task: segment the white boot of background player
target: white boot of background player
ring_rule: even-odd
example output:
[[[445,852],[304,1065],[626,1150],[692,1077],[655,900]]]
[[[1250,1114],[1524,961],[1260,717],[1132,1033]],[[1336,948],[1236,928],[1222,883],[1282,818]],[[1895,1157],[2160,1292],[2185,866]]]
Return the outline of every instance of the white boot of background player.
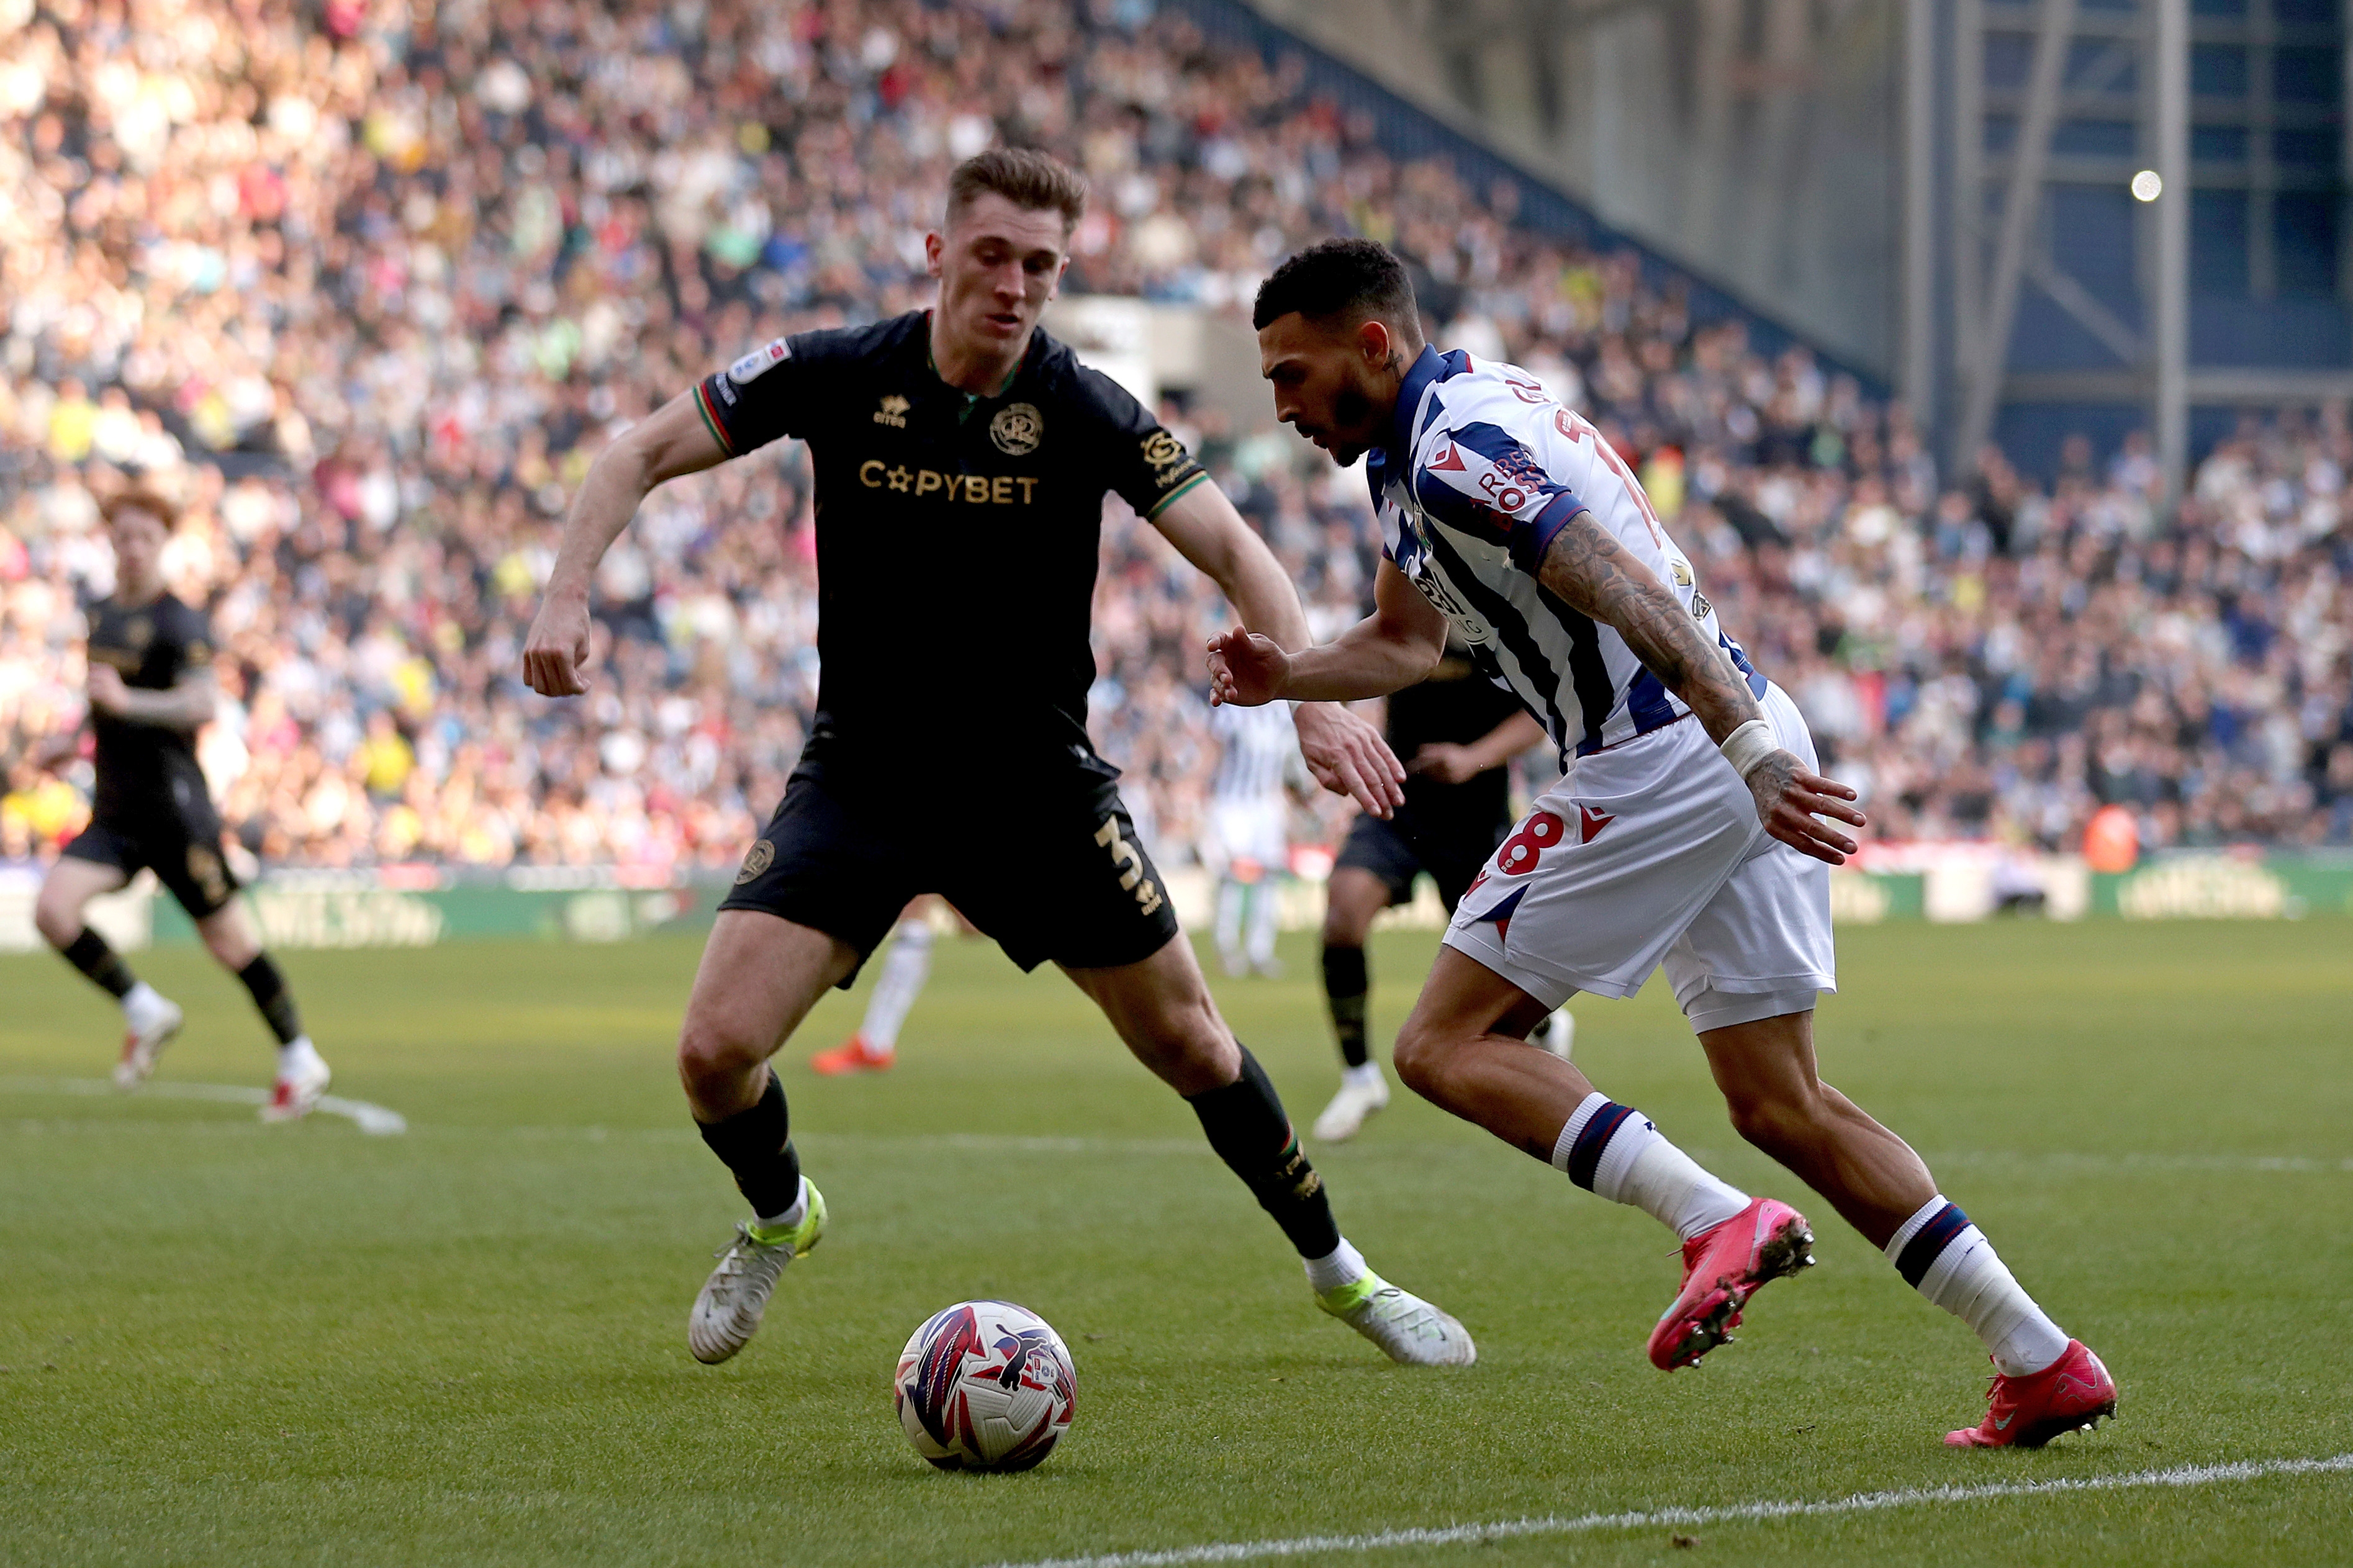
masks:
[[[271,1100],[259,1110],[261,1121],[271,1122],[290,1121],[306,1116],[315,1108],[332,1080],[332,1072],[306,1034],[280,1047],[277,1076]]]
[[[1369,1117],[1389,1104],[1390,1091],[1379,1062],[1369,1059],[1363,1064],[1344,1068],[1342,1087],[1314,1122],[1313,1136],[1321,1142],[1342,1142],[1353,1138]]]
[[[159,1055],[184,1026],[183,1009],[142,982],[135,983],[121,1002],[125,1022],[125,1037],[122,1053],[111,1075],[117,1087],[126,1090],[136,1089],[152,1074]]]
[[[1322,1142],[1347,1142],[1360,1131],[1366,1121],[1390,1103],[1390,1092],[1379,1063],[1369,1060],[1360,1066],[1345,1068],[1342,1087],[1316,1119],[1313,1128],[1314,1138]],[[1529,1042],[1565,1061],[1571,1059],[1575,1032],[1574,1016],[1564,1006],[1529,1034]]]

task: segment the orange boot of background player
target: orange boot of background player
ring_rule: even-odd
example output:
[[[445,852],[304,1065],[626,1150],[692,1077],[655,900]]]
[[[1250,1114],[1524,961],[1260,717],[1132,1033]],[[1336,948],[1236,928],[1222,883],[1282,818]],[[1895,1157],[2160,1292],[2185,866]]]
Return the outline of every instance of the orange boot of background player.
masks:
[[[823,1076],[841,1076],[861,1071],[887,1070],[895,1062],[895,1048],[872,1046],[862,1033],[857,1033],[840,1046],[816,1053],[811,1059],[811,1067]]]
[[[928,976],[934,935],[919,899],[903,911],[883,960],[862,1024],[844,1045],[813,1055],[810,1065],[822,1076],[841,1076],[859,1072],[886,1070],[893,1065],[899,1030]]]

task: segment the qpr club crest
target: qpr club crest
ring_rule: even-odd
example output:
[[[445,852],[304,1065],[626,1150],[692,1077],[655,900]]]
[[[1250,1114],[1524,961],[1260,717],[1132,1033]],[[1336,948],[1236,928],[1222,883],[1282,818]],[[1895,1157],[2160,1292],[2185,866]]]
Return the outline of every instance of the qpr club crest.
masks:
[[[775,846],[770,840],[764,838],[755,842],[747,855],[734,880],[735,886],[743,886],[755,879],[774,863],[776,853]]]
[[[989,426],[990,438],[998,449],[1009,456],[1021,457],[1035,451],[1042,440],[1042,416],[1038,407],[1027,403],[1017,403],[1007,405],[995,416]]]

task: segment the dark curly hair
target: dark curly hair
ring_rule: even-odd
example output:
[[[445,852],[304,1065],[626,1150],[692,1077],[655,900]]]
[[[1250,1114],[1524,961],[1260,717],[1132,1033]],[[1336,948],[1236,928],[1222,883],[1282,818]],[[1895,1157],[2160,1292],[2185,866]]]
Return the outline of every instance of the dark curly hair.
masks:
[[[1413,287],[1403,265],[1384,245],[1363,237],[1338,237],[1317,243],[1289,257],[1258,290],[1252,320],[1254,331],[1295,311],[1312,321],[1324,321],[1348,314],[1380,319],[1419,334],[1419,314]]]

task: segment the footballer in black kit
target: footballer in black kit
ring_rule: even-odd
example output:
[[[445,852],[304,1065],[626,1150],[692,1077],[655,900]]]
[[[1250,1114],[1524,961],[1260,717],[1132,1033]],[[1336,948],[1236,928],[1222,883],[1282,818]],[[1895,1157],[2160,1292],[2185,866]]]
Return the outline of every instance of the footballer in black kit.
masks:
[[[1366,945],[1374,919],[1383,908],[1410,902],[1415,878],[1427,871],[1449,916],[1512,827],[1508,760],[1543,739],[1543,730],[1512,694],[1480,672],[1468,645],[1452,639],[1428,678],[1387,698],[1386,737],[1395,754],[1409,759],[1404,804],[1388,818],[1361,814],[1351,826],[1328,883],[1321,962],[1330,1019],[1344,1067],[1341,1087],[1313,1124],[1319,1142],[1345,1142],[1389,1100],[1388,1086],[1367,1039],[1370,975]],[[1548,1047],[1565,1053],[1570,1023],[1564,1010],[1539,1037]]]
[[[1409,765],[1405,804],[1388,819],[1364,815],[1356,818],[1335,867],[1363,868],[1382,881],[1392,905],[1409,902],[1414,877],[1426,870],[1431,877],[1449,914],[1512,826],[1509,773],[1500,765],[1489,765],[1458,783],[1434,770]],[[1480,676],[1466,648],[1454,644],[1426,679],[1388,697],[1385,738],[1399,758],[1417,759],[1430,747],[1466,747],[1481,742],[1525,711],[1512,693]],[[1540,730],[1500,756],[1499,763],[1542,737]],[[1521,728],[1514,725],[1503,739],[1517,739]]]
[[[820,679],[816,721],[781,806],[751,851],[724,908],[759,910],[839,937],[863,955],[877,946],[915,893],[938,891],[1027,971],[1048,959],[1087,969],[1134,963],[1158,951],[1178,930],[1160,878],[1116,793],[1117,770],[1096,754],[1086,731],[1086,696],[1096,674],[1089,637],[1104,492],[1114,491],[1148,520],[1208,479],[1197,461],[1130,395],[1039,330],[1010,379],[992,395],[970,395],[943,383],[932,364],[928,310],[856,329],[803,333],[757,351],[698,385],[696,407],[730,457],[789,435],[807,440],[816,470]],[[1012,681],[1006,662],[1017,647],[1031,676]]]
[[[1400,1362],[1465,1365],[1476,1353],[1460,1322],[1379,1278],[1345,1238],[1268,1077],[1219,1016],[1155,868],[1086,730],[1086,695],[1096,676],[1089,637],[1103,497],[1116,492],[1220,588],[1241,619],[1286,647],[1305,644],[1305,616],[1282,567],[1181,445],[1124,391],[1039,330],[1086,198],[1083,180],[1043,153],[999,149],[965,161],[952,174],[944,224],[925,239],[935,307],[866,326],[777,338],[678,396],[607,447],[584,480],[523,657],[527,680],[550,697],[584,692],[595,565],[652,487],[792,435],[807,441],[814,462],[820,658],[818,712],[782,802],[748,852],[713,925],[680,1034],[678,1068],[698,1130],[752,1208],[689,1312],[688,1347],[706,1363],[733,1357],[757,1331],[781,1272],[817,1244],[828,1223],[822,1194],[803,1176],[775,1055],[828,986],[847,984],[915,894],[942,893],[1026,970],[1050,959],[1098,1004],[1130,1050],[1191,1104],[1211,1145],[1286,1235],[1321,1305]],[[1306,703],[1294,714],[1303,752],[1320,781],[1381,815],[1401,803],[1403,770],[1369,726],[1335,705]]]
[[[95,785],[91,823],[63,851],[64,856],[119,868],[127,876],[150,868],[193,919],[204,920],[227,904],[238,884],[221,856],[221,824],[196,759],[192,731],[118,717],[93,704],[90,721],[94,739]],[[96,604],[88,613],[87,659],[117,671],[124,687],[138,690],[170,691],[188,674],[206,669],[212,662],[208,626],[202,614],[167,592],[145,603],[126,604],[118,596]]]
[[[95,739],[93,820],[63,851],[42,884],[35,921],[43,936],[85,975],[117,999],[125,1016],[125,1038],[113,1078],[121,1088],[134,1089],[152,1073],[158,1055],[183,1026],[182,1009],[135,977],[114,949],[82,917],[90,899],[122,887],[142,869],[150,869],[186,910],[209,951],[243,983],[280,1043],[276,1086],[262,1115],[272,1121],[297,1119],[315,1107],[332,1076],[305,1033],[283,975],[259,943],[235,894],[239,883],[222,854],[222,826],[197,761],[194,736],[211,717],[216,701],[206,618],[166,590],[160,566],[173,516],[168,501],[135,489],[111,499],[105,510],[115,557],[116,592],[88,611],[89,721]]]

